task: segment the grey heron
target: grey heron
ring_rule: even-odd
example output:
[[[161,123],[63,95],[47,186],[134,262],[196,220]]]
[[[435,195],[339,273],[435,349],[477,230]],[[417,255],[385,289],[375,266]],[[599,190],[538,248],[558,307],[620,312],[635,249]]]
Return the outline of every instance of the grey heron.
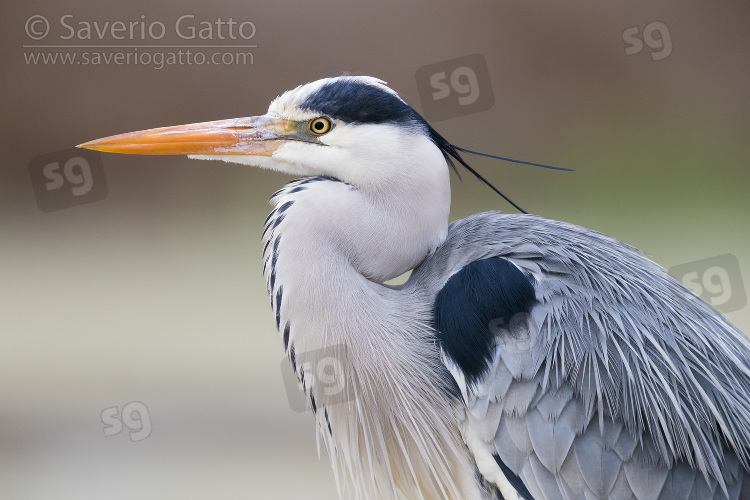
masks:
[[[264,271],[276,324],[302,385],[307,379],[300,356],[335,356],[346,360],[350,396],[334,403],[309,384],[305,388],[342,497],[360,499],[653,499],[750,498],[750,342],[738,329],[633,247],[589,229],[526,214],[481,213],[449,224],[450,193],[449,170],[462,152],[442,137],[394,91],[377,78],[342,75],[302,85],[275,98],[265,115],[139,131],[92,141],[80,146],[103,151],[138,154],[174,154],[239,163],[300,176],[275,193],[263,236]],[[406,284],[391,287],[384,282],[413,269]]]

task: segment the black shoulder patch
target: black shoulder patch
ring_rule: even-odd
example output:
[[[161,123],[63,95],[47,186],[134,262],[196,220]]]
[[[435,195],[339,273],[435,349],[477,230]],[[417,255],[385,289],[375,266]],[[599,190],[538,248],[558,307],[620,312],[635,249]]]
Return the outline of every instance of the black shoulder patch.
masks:
[[[301,108],[321,113],[338,120],[349,123],[383,123],[387,122],[402,123],[414,122],[426,125],[424,119],[411,107],[391,92],[374,85],[362,82],[355,79],[344,78],[334,80],[323,85],[301,103]]]
[[[506,478],[511,485],[524,500],[534,500],[534,499],[525,485],[519,476],[512,472],[497,454],[493,454],[493,457],[501,469]]]
[[[517,313],[529,313],[535,301],[535,290],[528,278],[515,266],[506,259],[495,257],[476,261],[465,266],[451,277],[437,295],[434,307],[434,319],[437,338],[441,347],[453,362],[463,371],[468,383],[473,383],[485,373],[492,359],[494,343],[494,336],[489,327],[490,321],[499,318],[508,321]]]

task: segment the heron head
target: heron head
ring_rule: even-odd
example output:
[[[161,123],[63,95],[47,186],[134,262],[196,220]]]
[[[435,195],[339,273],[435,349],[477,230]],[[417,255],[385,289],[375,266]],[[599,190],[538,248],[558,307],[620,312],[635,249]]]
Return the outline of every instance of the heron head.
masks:
[[[403,192],[400,186],[417,183],[446,182],[448,177],[445,158],[435,139],[436,134],[422,117],[382,81],[372,77],[356,76],[341,76],[323,79],[300,86],[277,97],[264,115],[159,128],[117,135],[85,143],[79,147],[108,152],[159,155],[185,155],[200,159],[216,159],[304,176],[332,176],[365,191],[376,192],[385,190]]]

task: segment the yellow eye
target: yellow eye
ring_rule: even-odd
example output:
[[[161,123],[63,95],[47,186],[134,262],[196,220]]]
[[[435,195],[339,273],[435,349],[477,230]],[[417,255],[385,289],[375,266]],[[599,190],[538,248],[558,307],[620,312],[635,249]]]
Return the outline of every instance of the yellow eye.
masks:
[[[311,119],[309,127],[312,132],[317,135],[322,135],[330,131],[332,127],[332,124],[329,119],[322,117]]]

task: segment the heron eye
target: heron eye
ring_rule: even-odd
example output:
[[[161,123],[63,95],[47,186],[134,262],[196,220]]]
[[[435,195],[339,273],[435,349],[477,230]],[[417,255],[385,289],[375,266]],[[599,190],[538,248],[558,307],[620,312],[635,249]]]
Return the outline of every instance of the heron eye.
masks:
[[[314,134],[318,135],[322,135],[330,131],[332,127],[331,121],[324,117],[321,117],[310,120],[310,129]]]

